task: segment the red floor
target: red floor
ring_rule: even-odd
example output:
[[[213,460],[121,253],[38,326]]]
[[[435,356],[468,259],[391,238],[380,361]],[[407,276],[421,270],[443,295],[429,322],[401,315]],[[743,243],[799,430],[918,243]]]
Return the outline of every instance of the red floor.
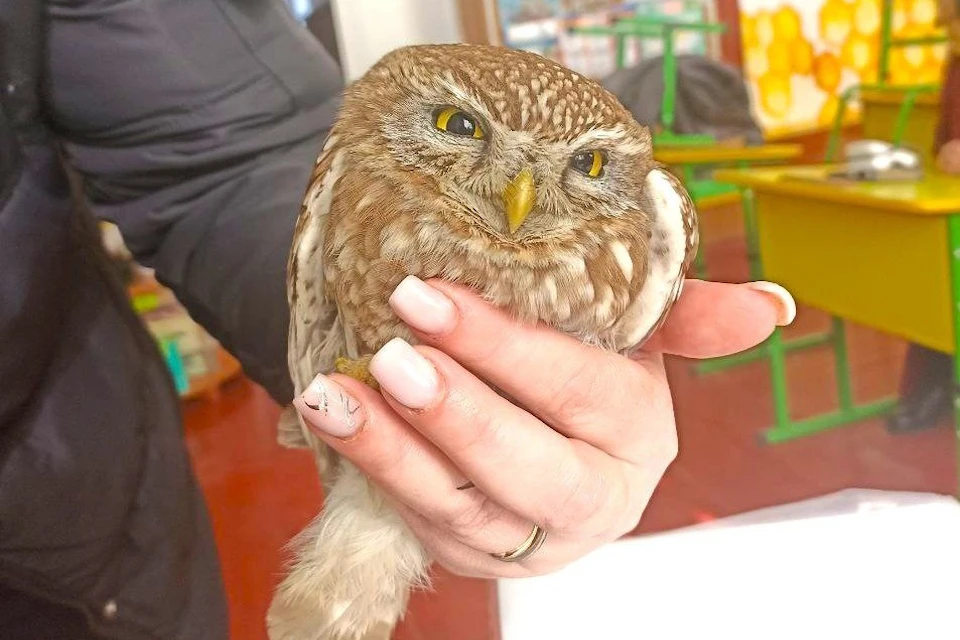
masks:
[[[756,435],[772,421],[773,411],[767,367],[761,362],[705,377],[695,376],[688,362],[676,361],[670,363],[681,443],[680,457],[669,471],[643,519],[639,532],[647,532],[689,525],[707,517],[718,517],[851,487],[952,492],[956,484],[956,445],[949,426],[906,436],[889,436],[879,422],[860,423],[780,445],[760,445]],[[275,443],[274,425],[278,410],[262,391],[243,380],[226,388],[219,400],[193,403],[186,408],[188,440],[214,519],[232,611],[234,640],[264,640],[263,619],[272,587],[279,576],[282,545],[317,512],[321,493],[308,455],[281,449]],[[498,638],[492,584],[439,575],[434,592],[416,594],[397,640],[485,640]],[[895,392],[903,351],[902,342],[866,329],[851,326],[849,333],[855,392],[859,399],[877,398]],[[822,350],[792,355],[788,365],[795,417],[830,409],[835,401],[832,357]],[[715,280],[741,281],[746,276],[742,239],[722,232],[722,223],[705,220],[706,254]],[[792,332],[802,333],[824,327],[826,318],[814,311],[802,308]]]

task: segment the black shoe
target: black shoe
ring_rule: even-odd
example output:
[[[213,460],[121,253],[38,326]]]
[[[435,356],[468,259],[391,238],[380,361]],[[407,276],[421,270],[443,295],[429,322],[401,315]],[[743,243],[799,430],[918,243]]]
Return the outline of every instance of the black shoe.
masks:
[[[952,385],[938,384],[926,388],[902,399],[895,411],[889,417],[887,421],[887,431],[893,434],[909,433],[936,427],[947,417],[951,414],[953,403]]]

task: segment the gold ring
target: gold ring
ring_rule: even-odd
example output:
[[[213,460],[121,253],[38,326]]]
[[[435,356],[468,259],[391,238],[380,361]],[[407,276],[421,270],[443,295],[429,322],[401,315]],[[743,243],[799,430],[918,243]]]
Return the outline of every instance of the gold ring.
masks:
[[[533,555],[543,544],[546,538],[546,532],[535,523],[531,532],[525,541],[514,550],[504,553],[492,553],[491,556],[505,562],[517,562]]]

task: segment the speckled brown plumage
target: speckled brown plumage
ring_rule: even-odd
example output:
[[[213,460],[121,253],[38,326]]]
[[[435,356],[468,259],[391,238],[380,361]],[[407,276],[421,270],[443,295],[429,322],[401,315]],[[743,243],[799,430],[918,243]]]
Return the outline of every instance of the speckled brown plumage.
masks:
[[[361,358],[397,336],[413,339],[386,303],[393,289],[407,274],[442,278],[469,286],[522,322],[541,321],[594,345],[626,352],[636,347],[666,318],[697,248],[696,213],[680,182],[653,162],[650,135],[615,98],[596,83],[535,54],[477,45],[441,45],[403,48],[388,55],[348,89],[339,118],[317,162],[296,231],[289,265],[290,317],[290,369],[299,394],[318,372],[330,371],[336,357]],[[314,447],[328,487],[328,509],[301,541],[298,563],[282,586],[271,612],[271,638],[294,640],[360,637],[374,622],[391,626],[402,612],[408,584],[423,574],[428,561],[400,520],[381,501],[354,468],[330,455],[306,430],[289,421],[284,440]],[[366,526],[379,526],[395,544],[371,554],[335,548],[350,536],[330,534],[348,511],[367,514]],[[507,223],[504,195],[526,169],[536,195],[515,230]],[[443,129],[437,114],[448,107],[467,115],[480,135],[455,135]],[[587,173],[570,159],[583,154],[603,160]],[[380,594],[371,599],[358,584]],[[332,615],[347,606],[348,615]]]

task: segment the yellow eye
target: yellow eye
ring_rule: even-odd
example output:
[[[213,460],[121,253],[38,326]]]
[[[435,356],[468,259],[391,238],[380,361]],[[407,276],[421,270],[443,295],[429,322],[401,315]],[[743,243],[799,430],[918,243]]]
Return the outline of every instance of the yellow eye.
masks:
[[[576,170],[592,178],[597,178],[602,176],[606,162],[606,157],[602,152],[594,150],[595,151],[588,151],[580,152],[574,155],[571,161],[571,166]]]
[[[446,107],[436,112],[435,117],[435,125],[438,129],[455,135],[480,139],[484,139],[484,133],[476,119],[461,110],[454,107]]]

